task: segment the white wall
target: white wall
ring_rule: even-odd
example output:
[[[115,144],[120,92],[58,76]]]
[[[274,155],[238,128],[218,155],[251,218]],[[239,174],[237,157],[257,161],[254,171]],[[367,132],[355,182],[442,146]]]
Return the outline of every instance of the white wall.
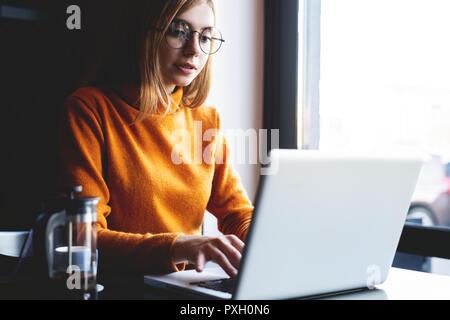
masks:
[[[226,41],[221,49],[213,58],[213,87],[207,102],[218,109],[221,115],[223,131],[231,129],[260,129],[262,125],[263,95],[264,25],[264,0],[215,0],[218,21],[217,25]],[[254,200],[259,178],[259,166],[248,164],[235,166],[252,201]],[[214,218],[208,215],[205,221],[205,234],[215,234],[216,222]],[[233,151],[234,149],[233,141],[229,142]]]

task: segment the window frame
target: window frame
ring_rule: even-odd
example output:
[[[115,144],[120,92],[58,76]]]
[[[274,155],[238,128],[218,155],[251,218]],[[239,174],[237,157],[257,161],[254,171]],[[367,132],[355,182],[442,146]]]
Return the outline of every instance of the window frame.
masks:
[[[280,149],[301,149],[313,150],[319,148],[320,134],[320,24],[321,0],[265,0],[265,60],[264,83],[264,129],[280,129]],[[446,245],[450,240],[450,228],[442,227],[427,227],[406,223],[401,236],[397,250],[399,252],[424,256],[450,259],[450,250]],[[300,42],[305,49],[299,59]],[[303,16],[304,23],[299,27],[299,16]],[[283,82],[289,85],[282,86]]]
[[[297,107],[298,83],[298,24],[299,0],[265,0],[265,34],[264,39],[265,45],[264,68],[264,103],[263,126],[267,130],[279,129],[279,147],[282,149],[298,149],[297,141],[298,111]],[[272,149],[269,142],[268,150]]]

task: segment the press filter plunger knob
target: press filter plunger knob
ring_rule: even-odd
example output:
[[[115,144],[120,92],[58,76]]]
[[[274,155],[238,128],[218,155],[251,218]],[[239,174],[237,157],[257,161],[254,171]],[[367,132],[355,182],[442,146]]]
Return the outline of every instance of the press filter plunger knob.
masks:
[[[71,187],[67,189],[68,195],[69,193],[69,198],[71,199],[75,199],[75,194],[77,193],[81,193],[83,189],[82,186],[74,186],[76,187]]]

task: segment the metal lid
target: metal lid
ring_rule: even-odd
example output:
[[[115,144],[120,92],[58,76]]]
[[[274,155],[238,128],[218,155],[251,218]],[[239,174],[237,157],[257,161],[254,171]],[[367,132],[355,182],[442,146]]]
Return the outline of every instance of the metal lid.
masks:
[[[99,200],[99,198],[77,198],[75,199],[71,199],[67,200],[66,210],[66,214],[69,215],[92,214],[97,213],[97,207]]]
[[[75,186],[77,187],[66,188],[70,198],[66,200],[66,214],[69,215],[97,214],[97,206],[100,198],[96,197],[83,197],[75,198],[75,193],[78,193],[82,191],[82,186]]]

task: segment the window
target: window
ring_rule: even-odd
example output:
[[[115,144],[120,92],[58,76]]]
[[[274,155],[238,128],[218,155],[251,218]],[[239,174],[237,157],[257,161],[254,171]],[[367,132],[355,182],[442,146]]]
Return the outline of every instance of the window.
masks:
[[[301,110],[298,127],[299,143],[306,149],[316,149],[332,151],[369,150],[411,150],[423,152],[429,156],[420,176],[408,216],[408,222],[427,227],[449,228],[450,223],[450,48],[448,41],[450,2],[446,0],[300,0],[299,32],[300,36],[299,65],[299,93]],[[450,274],[450,266],[440,259],[431,259],[429,271]]]

